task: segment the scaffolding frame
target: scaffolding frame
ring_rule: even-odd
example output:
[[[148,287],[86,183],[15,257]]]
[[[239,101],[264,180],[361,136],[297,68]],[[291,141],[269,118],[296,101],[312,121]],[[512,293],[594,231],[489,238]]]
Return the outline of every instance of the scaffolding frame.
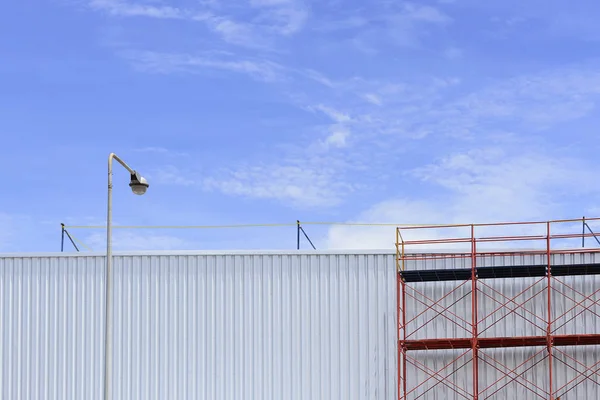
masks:
[[[590,381],[600,387],[600,361],[590,366],[567,353],[564,348],[571,346],[600,345],[600,332],[575,334],[558,334],[559,330],[568,327],[573,328],[576,318],[587,311],[600,319],[600,314],[595,308],[600,302],[594,298],[600,291],[600,284],[596,284],[591,293],[587,293],[566,282],[567,276],[600,275],[600,263],[559,264],[552,261],[557,254],[600,253],[600,248],[576,248],[566,244],[574,238],[583,243],[586,237],[597,237],[588,224],[600,221],[600,217],[579,219],[548,221],[415,226],[396,228],[397,269],[398,399],[403,400],[422,398],[441,384],[462,398],[478,400],[492,398],[509,385],[514,384],[524,387],[533,398],[559,400],[582,383]],[[522,318],[539,334],[527,336],[485,336],[485,332],[513,314]],[[533,353],[517,366],[512,368],[491,355],[486,349],[515,348],[529,347]],[[455,351],[451,361],[436,369],[432,369],[411,355],[414,351],[433,351],[437,350]],[[435,337],[417,338],[416,334],[437,318],[442,318],[463,334],[458,337],[437,332]],[[485,280],[528,278],[534,282],[511,296],[501,292]],[[514,260],[524,256],[537,257],[545,262],[529,265],[500,265],[484,266],[490,257],[507,257]],[[425,282],[443,282],[454,281],[457,285],[434,300],[418,287]],[[575,377],[560,386],[556,385],[555,363],[562,363],[575,372]],[[543,362],[547,382],[545,386],[526,378],[526,374],[535,368]],[[451,379],[471,363],[470,387],[459,386]],[[491,368],[500,373],[499,378],[484,387],[480,378],[481,368]],[[560,312],[555,309],[552,298],[556,294],[574,303],[569,309]],[[452,268],[406,268],[410,262],[425,264],[452,262]],[[425,308],[421,312],[411,317],[406,303],[408,297]],[[461,315],[451,309],[459,303],[468,301],[470,305],[470,315]],[[516,235],[481,235],[480,231],[489,232],[497,229],[522,231]],[[478,302],[483,298],[494,303],[493,311],[483,314]],[[409,387],[412,368],[426,375],[424,379]],[[506,245],[542,242],[540,247],[513,249]],[[542,296],[543,314],[536,313],[525,305],[540,301]],[[467,230],[468,234],[455,236],[441,233],[450,230]],[[421,251],[418,246],[439,246],[436,252]],[[466,247],[460,250],[440,251],[439,247]],[[455,269],[456,261],[460,259],[469,266]],[[491,244],[504,249],[486,250],[481,248]],[[431,318],[420,318],[431,312],[435,315]],[[450,305],[444,306],[446,299],[454,300]],[[460,298],[457,292],[468,289]],[[582,222],[585,228],[581,231],[579,227]],[[410,240],[405,239],[410,235],[416,235]],[[535,294],[527,295],[532,290]]]

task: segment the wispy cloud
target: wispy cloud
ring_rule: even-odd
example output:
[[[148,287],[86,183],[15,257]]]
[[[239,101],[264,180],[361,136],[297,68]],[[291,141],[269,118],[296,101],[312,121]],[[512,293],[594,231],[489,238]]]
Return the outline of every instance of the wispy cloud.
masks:
[[[589,182],[593,182],[593,174],[580,160],[556,154],[545,154],[538,151],[503,151],[499,146],[491,148],[483,148],[446,156],[437,162],[414,170],[414,176],[423,181],[432,183],[449,191],[457,197],[453,215],[470,220],[480,221],[484,218],[499,220],[512,217],[525,218],[542,218],[560,210],[561,201],[568,200],[570,196],[580,196],[600,192]]]
[[[174,7],[166,6],[158,6],[150,4],[133,3],[119,0],[91,0],[89,4],[92,9],[107,13],[115,16],[136,17],[144,17],[164,19],[193,19],[195,16],[193,12]]]
[[[365,95],[364,93],[364,98],[370,103],[380,106],[383,104],[383,103],[380,97],[376,94],[370,93],[366,93]]]
[[[386,5],[369,17],[369,21],[368,28],[361,31],[358,35],[359,41],[363,47],[368,46],[374,46],[378,49],[382,43],[390,42],[396,46],[409,47],[421,47],[423,40],[433,29],[438,30],[444,28],[453,22],[453,19],[438,8],[430,5],[426,5],[414,2],[390,2],[382,4]]]
[[[195,186],[199,185],[194,173],[187,171],[183,171],[179,168],[173,165],[167,165],[151,170],[148,177],[151,181],[161,185]]]
[[[251,48],[269,48],[272,44],[270,40],[263,35],[257,34],[254,26],[250,24],[238,22],[225,18],[215,18],[208,22],[213,31],[220,35],[225,42]]]
[[[121,54],[132,63],[134,67],[141,71],[152,73],[200,73],[207,70],[224,71],[244,74],[261,81],[272,82],[283,80],[285,76],[283,73],[284,69],[281,65],[267,60],[233,59],[230,57],[225,57],[210,53],[205,55],[194,55],[161,53],[149,51],[129,51]]]
[[[419,21],[431,23],[441,24],[445,24],[450,22],[453,20],[450,17],[438,9],[432,6],[413,3],[404,3],[402,6],[402,10],[401,17],[408,20],[413,21]]]
[[[293,34],[299,31],[304,27],[309,15],[308,9],[301,1],[293,0],[251,0],[249,4],[261,10],[257,17],[257,21],[264,24],[280,34],[287,35]]]
[[[572,211],[565,214],[565,207],[575,198],[590,196],[590,201],[599,198],[600,190],[594,187],[592,174],[581,161],[555,155],[529,151],[511,155],[497,148],[481,148],[462,153],[452,154],[424,167],[410,171],[417,180],[434,186],[434,192],[439,193],[426,199],[415,198],[409,194],[375,204],[357,216],[356,220],[375,223],[386,222],[401,224],[439,224],[478,223],[521,220],[544,220],[563,217],[574,218]],[[328,248],[393,248],[395,237],[394,227],[351,227],[337,226],[330,229],[328,237]],[[453,232],[444,232],[447,236]]]
[[[249,197],[249,198],[275,200],[286,203],[297,208],[331,207],[339,204],[344,196],[353,191],[354,187],[340,176],[344,172],[339,166],[328,163],[326,159],[320,158],[302,160],[289,160],[281,164],[258,164],[225,171],[214,176],[204,181],[205,188],[209,190],[216,190],[229,195]]]
[[[231,11],[238,9],[239,5],[227,5],[227,3],[207,2],[191,3],[189,8],[158,5],[141,1],[111,0],[90,0],[89,5],[91,9],[111,15],[123,17],[142,17],[158,19],[184,20],[203,23],[226,43],[245,47],[266,49],[271,48],[273,39],[278,36],[288,36],[298,32],[302,29],[308,17],[308,10],[301,2],[293,1],[250,1],[251,16],[242,20],[236,19]]]
[[[188,157],[189,153],[186,152],[176,151],[162,147],[149,146],[149,147],[138,148],[133,150],[134,152],[143,153],[151,153],[159,155],[167,156],[172,157]]]
[[[249,56],[235,51],[224,53],[207,51],[190,54],[134,51],[124,54],[139,70],[155,73],[201,73],[212,71],[241,74],[265,83],[281,83],[281,98],[312,114],[314,125],[305,128],[302,143],[286,143],[305,150],[293,154],[281,153],[277,161],[265,162],[251,156],[232,167],[204,171],[207,178],[181,177],[174,165],[163,169],[159,179],[186,186],[197,186],[234,196],[273,200],[295,207],[327,207],[342,204],[344,196],[356,190],[357,182],[387,180],[389,200],[383,198],[360,217],[404,220],[406,213],[395,214],[387,208],[403,206],[414,220],[438,222],[448,217],[438,211],[442,207],[457,220],[541,217],[560,210],[560,200],[551,194],[568,187],[580,194],[584,186],[571,184],[586,168],[574,160],[531,149],[527,141],[540,145],[539,135],[560,123],[579,119],[593,112],[600,96],[600,76],[596,63],[580,64],[480,84],[466,76],[460,78],[443,72],[403,75],[391,72],[378,79],[321,72],[311,65],[286,64],[286,58],[265,53]],[[298,33],[308,21],[309,11],[298,2],[283,0],[253,0],[248,5],[212,4],[191,13],[176,9],[160,9],[167,18],[189,18],[193,15],[211,15],[199,18],[226,43],[246,46],[272,46],[274,38]],[[400,45],[425,46],[430,38],[429,33],[447,29],[455,21],[446,8],[414,2],[381,2],[373,6],[375,12],[355,16],[352,11],[334,15],[339,24],[320,30],[330,15],[318,20],[312,33],[335,36],[334,28],[353,30],[350,37],[376,47],[381,42],[392,40],[389,50]],[[397,193],[394,178],[400,177],[417,186],[430,186],[445,196],[443,202],[433,198],[426,201]],[[433,49],[438,58],[456,59],[464,56],[462,46],[439,41]],[[425,160],[398,156],[412,150],[431,159]],[[240,20],[228,11],[239,6],[247,18]],[[353,175],[359,165],[369,165],[360,177]],[[142,12],[133,7],[128,11],[115,8],[117,13]],[[149,9],[148,17],[159,18],[157,10]],[[518,151],[510,152],[515,143]]]
[[[232,196],[263,200],[269,200],[285,204],[291,208],[308,209],[328,208],[340,204],[345,196],[361,188],[361,183],[351,183],[347,176],[350,171],[360,169],[359,163],[345,157],[331,157],[327,152],[327,148],[313,145],[305,148],[291,146],[287,149],[282,148],[278,150],[282,155],[277,161],[269,162],[259,161],[260,157],[254,160],[245,160],[226,167],[215,168],[208,165],[188,164],[187,168],[170,165],[166,165],[150,171],[149,179],[160,185],[175,185],[187,187],[194,187],[207,192],[216,192]],[[328,145],[336,148],[345,146],[344,137],[331,138]]]
[[[192,58],[175,58],[175,62],[167,57],[161,67],[178,68],[219,68],[244,73],[255,78],[271,82],[283,75],[292,81],[286,88],[303,94],[297,105],[302,109],[326,116],[331,121],[323,127],[321,123],[313,132],[318,132],[301,157],[283,154],[279,163],[271,164],[250,162],[222,173],[210,172],[211,178],[203,182],[205,187],[232,195],[275,200],[295,206],[300,204],[318,206],[339,204],[344,195],[353,189],[354,183],[347,160],[351,158],[354,164],[369,164],[367,176],[381,180],[387,167],[407,170],[397,152],[414,147],[417,140],[430,147],[430,156],[445,156],[438,166],[432,164],[416,169],[412,177],[484,202],[495,201],[504,208],[516,212],[510,202],[535,205],[526,210],[550,211],[532,200],[546,187],[534,186],[533,182],[561,179],[566,184],[570,178],[564,178],[559,165],[534,152],[511,157],[502,146],[496,155],[480,150],[474,153],[464,152],[448,154],[465,146],[473,146],[474,141],[500,145],[527,140],[531,135],[519,138],[519,132],[527,132],[533,128],[540,132],[558,123],[582,117],[594,110],[596,97],[600,95],[600,76],[592,66],[583,65],[500,81],[480,90],[468,91],[461,87],[461,80],[454,78],[430,78],[420,82],[374,81],[357,78],[346,80],[335,80],[315,71],[299,73],[283,66],[267,64],[262,70],[256,63],[247,69],[248,64],[196,61]],[[315,149],[333,150],[310,162],[305,161]],[[514,191],[509,192],[502,184],[507,181],[523,183]],[[431,141],[451,139],[449,147],[433,146]],[[308,82],[319,85],[320,89],[314,92],[305,91]],[[495,189],[478,190],[482,181],[493,184]],[[477,165],[478,176],[468,168],[468,164]],[[518,176],[524,169],[532,182]],[[502,121],[503,130],[495,127],[497,121]],[[465,208],[474,216],[472,204]],[[574,162],[561,160],[574,169]],[[461,215],[456,204],[454,214]],[[536,169],[536,165],[544,165],[543,170]],[[397,149],[391,156],[390,148]],[[519,191],[521,200],[515,197]],[[150,66],[156,59],[151,57]]]
[[[314,109],[319,111],[326,115],[332,120],[337,123],[341,123],[350,122],[351,118],[348,114],[338,110],[332,108],[322,104],[320,104],[313,107]]]

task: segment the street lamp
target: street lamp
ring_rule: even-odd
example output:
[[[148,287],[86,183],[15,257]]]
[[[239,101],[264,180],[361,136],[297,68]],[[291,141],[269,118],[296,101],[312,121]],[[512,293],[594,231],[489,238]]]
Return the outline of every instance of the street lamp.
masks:
[[[110,372],[112,368],[112,245],[111,241],[112,235],[112,163],[113,159],[123,166],[130,174],[130,186],[134,194],[139,195],[144,195],[149,185],[147,180],[129,166],[115,154],[111,153],[108,160],[108,194],[107,217],[107,234],[106,267],[106,284],[105,289],[106,293],[105,334],[105,360],[104,383],[104,400],[110,400],[111,377]]]

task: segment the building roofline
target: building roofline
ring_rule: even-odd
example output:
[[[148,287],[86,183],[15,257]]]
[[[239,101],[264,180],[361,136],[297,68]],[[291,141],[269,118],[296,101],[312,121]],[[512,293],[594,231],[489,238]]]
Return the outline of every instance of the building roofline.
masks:
[[[285,256],[294,255],[396,255],[396,251],[389,249],[375,249],[371,250],[361,249],[329,250],[329,249],[324,250],[162,250],[140,251],[114,251],[112,256],[224,256],[245,255],[249,256],[262,255],[281,255]],[[84,252],[60,252],[26,252],[0,253],[0,258],[21,258],[60,257],[102,257],[106,255],[104,251]],[[519,253],[538,252],[542,249],[522,248],[501,248],[497,249],[486,249],[477,254],[508,253]],[[406,254],[468,254],[468,252],[454,251],[447,249],[428,249],[425,251],[407,251]],[[590,248],[588,252],[587,249],[579,249],[584,253],[597,253],[599,249]]]

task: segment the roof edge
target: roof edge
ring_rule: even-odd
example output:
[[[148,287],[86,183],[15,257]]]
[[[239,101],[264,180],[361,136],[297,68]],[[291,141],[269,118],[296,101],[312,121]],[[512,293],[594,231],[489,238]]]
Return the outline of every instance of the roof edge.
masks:
[[[356,250],[184,250],[162,251],[158,250],[148,251],[113,251],[113,256],[216,256],[239,255],[394,255],[397,253],[393,250],[362,250],[358,249]],[[0,258],[26,258],[49,257],[102,257],[107,256],[105,252],[93,251],[95,252],[32,252],[0,253]]]

